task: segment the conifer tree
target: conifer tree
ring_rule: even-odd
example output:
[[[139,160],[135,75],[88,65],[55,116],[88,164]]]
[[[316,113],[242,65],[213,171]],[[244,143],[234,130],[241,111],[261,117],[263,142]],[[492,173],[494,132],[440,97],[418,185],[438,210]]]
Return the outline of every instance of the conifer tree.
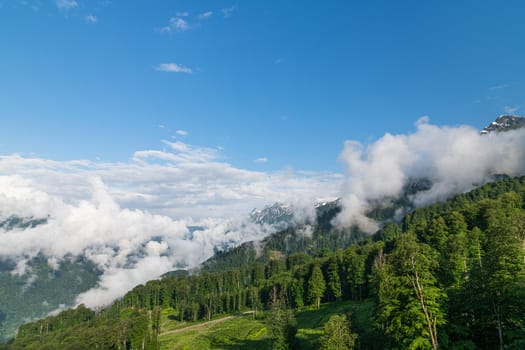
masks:
[[[271,299],[270,308],[266,320],[268,336],[270,340],[270,350],[285,350],[293,348],[295,341],[295,335],[297,331],[295,318],[292,310],[286,308],[286,303],[278,297],[277,287],[273,286],[271,293]]]
[[[326,289],[326,284],[320,266],[317,264],[315,264],[312,269],[311,277],[308,282],[308,298],[310,302],[318,308],[320,308],[320,301],[323,296]]]
[[[339,272],[339,266],[335,257],[334,257],[329,260],[328,269],[328,289],[331,296],[334,300],[338,300],[342,295],[340,279]]]

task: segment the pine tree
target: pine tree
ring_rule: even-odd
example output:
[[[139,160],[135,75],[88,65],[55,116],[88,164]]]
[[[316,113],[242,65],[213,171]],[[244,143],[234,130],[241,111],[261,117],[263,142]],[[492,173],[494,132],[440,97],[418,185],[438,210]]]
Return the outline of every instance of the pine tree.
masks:
[[[295,335],[297,331],[295,318],[292,310],[286,308],[285,302],[284,304],[278,297],[277,287],[273,287],[271,293],[272,294],[271,298],[270,309],[267,315],[266,323],[267,327],[267,332],[270,342],[270,350],[285,350],[293,348],[295,341]]]
[[[365,270],[365,262],[366,256],[359,254],[358,250],[356,246],[350,246],[345,252],[345,260],[347,276],[347,280],[350,291],[351,298],[355,300],[361,300],[363,294],[362,290],[364,285],[366,281]]]
[[[334,257],[329,260],[328,269],[328,289],[333,299],[338,300],[342,295],[340,279],[339,272],[339,266],[335,257]]]
[[[320,266],[317,264],[315,264],[312,269],[311,277],[308,282],[308,298],[310,302],[318,308],[320,308],[320,301],[323,296],[326,289],[326,284]]]

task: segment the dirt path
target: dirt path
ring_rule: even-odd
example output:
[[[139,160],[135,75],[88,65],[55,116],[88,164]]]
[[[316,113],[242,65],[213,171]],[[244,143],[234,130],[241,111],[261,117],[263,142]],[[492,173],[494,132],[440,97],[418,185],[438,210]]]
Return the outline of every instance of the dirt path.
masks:
[[[206,326],[221,322],[234,318],[247,315],[253,314],[253,311],[248,311],[241,314],[232,315],[217,319],[201,323],[194,325],[176,329],[160,333],[159,337],[169,334],[171,334],[183,332],[196,329],[202,328]]]

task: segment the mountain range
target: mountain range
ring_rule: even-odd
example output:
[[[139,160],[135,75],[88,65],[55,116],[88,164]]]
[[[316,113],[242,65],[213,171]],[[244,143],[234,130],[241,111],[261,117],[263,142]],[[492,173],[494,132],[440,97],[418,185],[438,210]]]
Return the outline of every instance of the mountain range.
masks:
[[[274,226],[276,232],[258,241],[249,242],[234,246],[221,247],[212,258],[202,263],[200,271],[218,271],[243,264],[254,262],[262,257],[268,262],[274,254],[287,254],[302,252],[314,255],[326,251],[333,251],[357,242],[368,236],[357,227],[350,227],[344,230],[333,227],[333,219],[342,211],[343,201],[339,199],[312,204],[315,215],[314,221],[298,221],[294,214],[294,206],[286,203],[275,203],[261,209],[255,209],[247,215],[254,224]],[[100,274],[94,265],[86,259],[72,256],[67,259],[56,269],[50,267],[46,256],[39,255],[32,258],[25,268],[30,269],[33,273],[24,275],[13,273],[18,267],[16,261],[0,258],[0,340],[6,340],[13,335],[16,327],[25,322],[43,317],[51,311],[72,306],[77,295],[95,286]],[[371,218],[384,224],[397,221],[415,208],[409,199],[413,194],[429,189],[432,183],[427,179],[410,179],[405,187],[402,195],[389,201],[388,205],[381,204],[371,209],[367,214]],[[0,220],[0,233],[10,231],[18,231],[46,224],[48,218],[10,216]],[[525,118],[511,115],[502,115],[482,130],[481,134],[506,131],[525,127]]]

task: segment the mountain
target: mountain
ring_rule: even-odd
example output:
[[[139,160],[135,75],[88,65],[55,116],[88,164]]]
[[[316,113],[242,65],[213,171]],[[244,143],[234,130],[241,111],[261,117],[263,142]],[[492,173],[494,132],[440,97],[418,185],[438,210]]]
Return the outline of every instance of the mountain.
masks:
[[[292,205],[284,203],[275,203],[261,209],[254,209],[249,215],[252,222],[262,225],[270,225],[276,228],[277,232],[257,242],[248,242],[235,247],[228,245],[217,247],[214,256],[202,264],[200,273],[215,273],[249,264],[271,264],[274,260],[284,259],[295,254],[305,254],[311,256],[323,256],[331,252],[377,238],[383,239],[384,230],[373,236],[363,233],[356,227],[341,229],[333,227],[332,222],[342,208],[341,199],[314,204],[316,221],[297,223]],[[56,271],[50,268],[45,256],[38,256],[29,262],[28,266],[32,273],[22,276],[16,276],[12,272],[17,262],[0,259],[0,340],[12,335],[17,326],[24,321],[42,317],[52,310],[72,304],[76,295],[96,285],[99,273],[89,262],[74,257],[62,263]],[[404,226],[407,219],[413,217],[415,208],[411,200],[412,195],[432,188],[432,183],[426,179],[410,179],[404,187],[402,195],[397,198],[383,198],[372,204],[372,209],[367,213],[368,217],[382,223],[384,227],[391,224]],[[502,115],[484,129],[481,134],[511,130],[525,126],[525,118],[509,115]],[[48,219],[24,218],[14,216],[0,220],[0,231],[20,230],[45,224]],[[199,273],[195,271],[177,271],[165,275],[178,278]],[[190,234],[203,228],[196,226],[189,228]],[[493,180],[508,180],[505,175],[493,177]]]
[[[267,206],[263,209],[253,209],[249,215],[251,221],[261,225],[266,224],[275,226],[279,230],[283,230],[297,223],[293,221],[295,217],[294,208],[291,204],[275,202],[273,205]],[[315,211],[316,221],[323,217],[328,213],[337,212],[341,210],[341,203],[340,198],[333,200],[326,200],[322,202],[315,203],[313,207]],[[310,222],[303,222],[300,224],[307,224]]]
[[[336,210],[340,210],[341,208],[341,199],[339,198],[334,199],[336,200],[319,202],[314,205],[315,211],[316,209],[316,214],[318,219],[322,216],[329,212]]]
[[[294,215],[293,210],[291,205],[277,202],[270,206],[268,206],[263,209],[254,209],[250,212],[249,216],[252,221],[258,224],[263,224],[283,226],[287,226],[292,223]]]
[[[520,128],[525,127],[525,117],[521,117],[512,115],[500,115],[496,120],[489,125],[484,128],[480,133],[483,134],[488,134],[494,132],[499,132],[511,130]]]
[[[170,276],[135,287],[110,307],[94,312],[82,306],[20,327],[17,337],[5,349],[112,348],[197,348],[262,349],[275,333],[268,330],[280,314],[275,312],[287,308],[302,330],[290,336],[304,349],[313,349],[323,333],[323,324],[335,315],[351,311],[351,330],[358,334],[359,348],[372,349],[429,348],[493,349],[498,348],[523,349],[525,316],[522,311],[525,306],[525,273],[522,224],[525,220],[525,177],[503,179],[482,186],[474,190],[411,212],[398,223],[390,223],[375,234],[363,237],[359,242],[347,243],[337,242],[342,249],[310,249],[323,244],[323,239],[332,232],[321,232],[315,227],[306,247],[290,254],[286,250],[289,235],[304,236],[305,225],[270,235],[259,249],[255,248],[254,260],[190,275]],[[213,334],[202,329],[213,324]],[[196,335],[188,342],[190,333]]]
[[[277,257],[283,257],[298,253],[305,253],[311,255],[316,255],[328,251],[333,251],[361,241],[368,236],[356,227],[345,229],[336,229],[331,222],[342,209],[340,198],[332,201],[321,202],[314,205],[316,217],[315,222],[290,225],[258,241],[246,242],[240,245],[222,250],[216,250],[213,256],[201,264],[199,272],[214,272],[232,269],[245,264],[251,264],[257,262],[267,263]]]
[[[28,228],[33,228],[40,225],[47,223],[47,218],[40,218],[36,219],[32,217],[27,217],[11,216],[0,221],[0,230],[7,231],[20,229],[22,230]]]
[[[90,261],[75,257],[69,257],[63,261],[54,269],[49,266],[47,257],[40,254],[28,260],[24,267],[25,273],[14,273],[17,269],[17,261],[4,257],[0,257],[0,342],[5,341],[13,336],[18,326],[26,322],[44,317],[52,311],[72,306],[77,295],[95,286],[100,273]],[[47,218],[40,218],[11,216],[0,220],[0,235],[12,231],[21,231],[28,228],[33,228],[47,223]]]

